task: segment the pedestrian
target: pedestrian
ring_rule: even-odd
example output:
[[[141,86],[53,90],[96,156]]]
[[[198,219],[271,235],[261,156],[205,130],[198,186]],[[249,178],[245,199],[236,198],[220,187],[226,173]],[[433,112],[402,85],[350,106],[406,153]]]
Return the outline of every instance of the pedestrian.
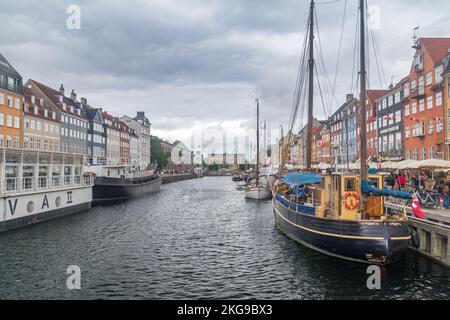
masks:
[[[443,205],[444,209],[448,209],[450,206],[450,190],[449,186],[444,184],[443,187],[442,193],[443,199]]]
[[[404,188],[406,184],[406,178],[403,172],[401,172],[398,177],[397,179],[397,183],[399,187],[399,189],[404,189]]]

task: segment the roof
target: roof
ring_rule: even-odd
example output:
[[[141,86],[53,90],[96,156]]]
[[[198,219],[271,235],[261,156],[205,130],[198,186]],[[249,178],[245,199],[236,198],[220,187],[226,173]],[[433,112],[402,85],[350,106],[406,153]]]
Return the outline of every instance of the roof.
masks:
[[[38,82],[34,80],[31,80],[33,84],[37,86],[51,102],[59,108],[61,112],[67,113],[84,119],[86,118],[83,112],[80,112],[80,116],[76,111],[77,109],[81,109],[81,103],[63,95],[63,102],[60,102],[59,97],[62,94],[58,91],[48,86]],[[66,104],[68,108],[65,110],[63,110],[62,103]],[[70,106],[75,107],[72,113]]]
[[[24,90],[24,103],[28,104],[29,106],[34,108],[38,108],[38,113],[36,114],[29,107],[28,111],[23,110],[24,114],[30,116],[36,117],[55,122],[59,123],[58,117],[55,119],[52,118],[52,111],[45,104],[45,100],[43,106],[39,105],[41,104],[35,102],[40,100],[36,99],[34,104],[31,100],[31,96],[33,96],[34,95],[32,91],[27,87],[25,85]],[[48,110],[48,116],[46,117],[45,118],[44,110]]]
[[[367,90],[366,95],[367,93],[367,99],[368,99],[370,103],[370,101],[374,101],[379,98],[387,94],[393,90]],[[397,87],[394,87],[394,89],[397,89]],[[399,87],[399,84],[398,85]]]
[[[450,47],[450,38],[421,38],[420,43],[421,47],[428,53],[432,60],[434,64],[438,64],[448,55],[448,51]]]
[[[8,61],[0,52],[0,71],[9,75],[17,78],[22,79],[22,77],[17,71]]]
[[[447,64],[447,66],[444,72],[444,75],[449,74],[450,74],[450,59]]]

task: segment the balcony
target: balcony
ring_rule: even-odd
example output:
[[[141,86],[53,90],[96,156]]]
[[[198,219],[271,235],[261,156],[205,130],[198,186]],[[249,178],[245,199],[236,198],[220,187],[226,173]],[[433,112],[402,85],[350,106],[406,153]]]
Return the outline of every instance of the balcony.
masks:
[[[425,87],[418,87],[411,90],[411,98],[419,100],[422,99],[424,99],[426,95],[425,94]]]

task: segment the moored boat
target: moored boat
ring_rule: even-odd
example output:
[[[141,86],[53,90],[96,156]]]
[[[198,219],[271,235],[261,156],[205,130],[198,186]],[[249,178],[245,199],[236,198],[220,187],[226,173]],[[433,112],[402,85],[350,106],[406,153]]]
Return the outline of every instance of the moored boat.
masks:
[[[314,250],[336,257],[358,262],[385,265],[398,261],[407,249],[411,238],[406,211],[403,207],[393,210],[384,207],[384,197],[388,196],[410,200],[410,194],[404,192],[382,189],[382,175],[369,175],[367,165],[366,113],[365,22],[365,0],[359,0],[360,26],[360,65],[361,69],[359,73],[361,91],[359,100],[360,128],[360,171],[358,175],[350,173],[329,173],[322,175],[312,173],[312,151],[314,84],[315,65],[314,58],[314,42],[315,2],[311,0],[307,42],[304,48],[309,52],[304,52],[304,56],[309,56],[309,60],[303,59],[299,70],[307,70],[301,77],[308,76],[308,112],[306,154],[306,172],[284,174],[274,187],[272,203],[276,226],[289,237]],[[279,176],[284,169],[284,160],[287,150],[283,149]],[[292,137],[293,125],[296,119],[291,119],[291,125],[288,137]],[[298,104],[294,104],[292,115],[297,115]],[[297,87],[296,94],[301,94],[305,88]],[[299,79],[298,84],[302,86],[306,79]]]
[[[132,171],[129,166],[104,166],[102,167],[89,168],[90,171],[95,177],[93,189],[93,204],[109,203],[133,198],[160,191],[161,182],[161,178],[156,172],[156,168],[150,166],[144,171]]]
[[[1,181],[0,202],[0,231],[22,227],[63,216],[85,211],[91,209],[93,179],[83,175],[83,155],[54,152],[48,152],[2,148],[0,166]]]

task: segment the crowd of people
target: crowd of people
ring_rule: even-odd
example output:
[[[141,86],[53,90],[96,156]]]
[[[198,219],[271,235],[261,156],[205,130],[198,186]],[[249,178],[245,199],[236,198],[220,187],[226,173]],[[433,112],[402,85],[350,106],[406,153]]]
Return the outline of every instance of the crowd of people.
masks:
[[[427,172],[423,171],[413,173],[408,170],[393,172],[384,178],[384,188],[403,191],[416,194],[422,204],[424,204],[429,207],[436,208],[442,208],[446,209],[450,208],[450,181],[446,176],[441,175],[432,179]]]

